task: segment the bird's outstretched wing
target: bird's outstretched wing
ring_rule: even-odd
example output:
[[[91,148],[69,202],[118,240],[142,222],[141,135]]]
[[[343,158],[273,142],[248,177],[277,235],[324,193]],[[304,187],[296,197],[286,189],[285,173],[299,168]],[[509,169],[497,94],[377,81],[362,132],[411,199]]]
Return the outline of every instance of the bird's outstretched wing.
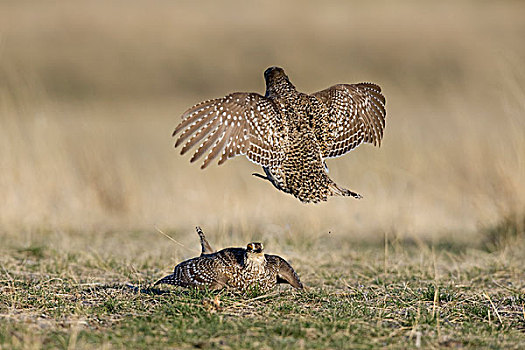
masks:
[[[299,289],[303,289],[303,285],[300,280],[298,276],[292,267],[287,261],[280,257],[275,255],[265,255],[265,256],[269,264],[274,266],[277,270],[277,277],[278,275],[277,283],[288,283],[295,288]]]
[[[385,125],[386,112],[385,105],[386,101],[379,86],[371,83],[360,83],[358,84],[339,84],[311,95],[321,101],[324,106],[321,116],[322,120],[318,120],[314,122],[323,127],[316,128],[317,138],[324,141],[325,145],[322,149],[324,158],[341,156],[363,143],[371,143],[375,145],[380,145]]]
[[[276,166],[283,157],[281,143],[283,132],[283,126],[279,111],[272,100],[255,93],[233,93],[222,98],[206,101],[193,106],[182,115],[182,121],[175,129],[173,136],[180,134],[174,147],[184,144],[180,154],[185,153],[194,146],[198,146],[190,161],[193,162],[208,152],[201,167],[203,169],[209,165],[212,160],[219,156],[219,165],[237,155],[245,155],[253,162],[263,166]]]

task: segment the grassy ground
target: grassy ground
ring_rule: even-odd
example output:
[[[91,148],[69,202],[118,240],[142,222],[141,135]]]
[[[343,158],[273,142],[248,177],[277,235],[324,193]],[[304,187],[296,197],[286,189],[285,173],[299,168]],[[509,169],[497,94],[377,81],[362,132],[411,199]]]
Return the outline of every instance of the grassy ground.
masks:
[[[289,225],[291,230],[368,235],[392,230],[410,236],[425,237],[452,231],[474,231],[479,224],[495,223],[505,214],[522,212],[525,205],[525,91],[523,2],[433,1],[363,2],[332,0],[327,6],[314,1],[265,2],[260,7],[234,1],[181,2],[132,0],[121,3],[98,0],[57,2],[52,6],[34,0],[0,2],[0,196],[0,226],[15,229],[130,230],[154,228],[187,229],[195,225],[234,227],[239,232],[252,232],[262,225]],[[220,167],[214,164],[203,171],[173,150],[172,132],[185,109],[200,101],[239,91],[264,92],[263,70],[272,65],[282,66],[300,91],[313,92],[337,83],[371,81],[381,85],[387,100],[386,132],[380,149],[366,144],[345,157],[327,160],[331,176],[339,185],[364,195],[363,201],[334,200],[315,206],[301,206],[296,199],[273,190],[270,184],[249,175],[261,169],[244,159],[232,159]]]
[[[375,242],[361,244],[337,237],[326,237],[316,243],[316,250],[294,241],[289,246],[267,247],[268,251],[277,251],[290,260],[308,288],[299,292],[283,286],[267,295],[239,295],[171,289],[149,289],[149,285],[169,271],[175,262],[169,252],[156,256],[146,253],[138,258],[132,256],[147,242],[165,243],[166,238],[151,232],[119,233],[119,239],[136,241],[118,247],[115,235],[107,234],[91,247],[87,236],[76,233],[43,233],[19,246],[10,234],[1,237],[7,244],[2,247],[0,283],[0,348],[254,348],[325,348],[416,347],[519,348],[525,346],[525,241],[506,226],[497,229],[506,231],[505,243],[494,241],[495,231],[484,231],[485,242],[475,245],[454,244],[448,241],[430,243],[389,240],[387,244]],[[90,247],[88,251],[71,248],[85,244]],[[196,234],[191,249],[198,248]],[[62,251],[53,247],[71,247]]]

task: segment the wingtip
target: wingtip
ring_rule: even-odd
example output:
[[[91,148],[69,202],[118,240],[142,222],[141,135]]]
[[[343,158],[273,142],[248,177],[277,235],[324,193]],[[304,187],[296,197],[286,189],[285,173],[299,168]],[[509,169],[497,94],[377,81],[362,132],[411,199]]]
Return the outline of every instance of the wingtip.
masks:
[[[183,127],[184,121],[185,120],[181,121],[182,122],[178,124],[172,133],[172,137],[174,137],[176,135],[186,127],[184,125]]]

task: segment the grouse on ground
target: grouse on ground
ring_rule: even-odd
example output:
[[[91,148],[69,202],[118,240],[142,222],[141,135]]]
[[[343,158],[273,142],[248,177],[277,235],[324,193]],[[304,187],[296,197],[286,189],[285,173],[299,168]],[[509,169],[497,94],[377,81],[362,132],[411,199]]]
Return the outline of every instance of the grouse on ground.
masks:
[[[215,252],[208,243],[201,229],[197,226],[197,232],[200,236],[202,251],[200,256],[182,262],[176,266],[173,273],[157,281],[154,285],[165,283],[177,286],[202,289],[206,288],[212,290],[226,288],[242,292],[253,290],[260,292],[265,292],[274,288],[277,283],[288,283],[298,289],[302,289],[303,285],[291,265],[279,256],[263,254],[263,244],[256,242],[249,243],[246,248],[228,248]]]

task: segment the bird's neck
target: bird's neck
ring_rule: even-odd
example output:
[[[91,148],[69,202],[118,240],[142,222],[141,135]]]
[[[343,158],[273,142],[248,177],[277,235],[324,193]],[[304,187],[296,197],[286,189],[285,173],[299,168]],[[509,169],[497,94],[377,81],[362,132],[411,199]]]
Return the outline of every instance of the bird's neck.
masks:
[[[266,82],[266,92],[265,97],[283,97],[297,93],[294,85],[285,77],[281,75],[281,77],[276,78]]]
[[[265,263],[265,259],[264,254],[250,254],[246,253],[244,259],[244,264],[246,269],[259,271],[263,269],[264,269]]]

